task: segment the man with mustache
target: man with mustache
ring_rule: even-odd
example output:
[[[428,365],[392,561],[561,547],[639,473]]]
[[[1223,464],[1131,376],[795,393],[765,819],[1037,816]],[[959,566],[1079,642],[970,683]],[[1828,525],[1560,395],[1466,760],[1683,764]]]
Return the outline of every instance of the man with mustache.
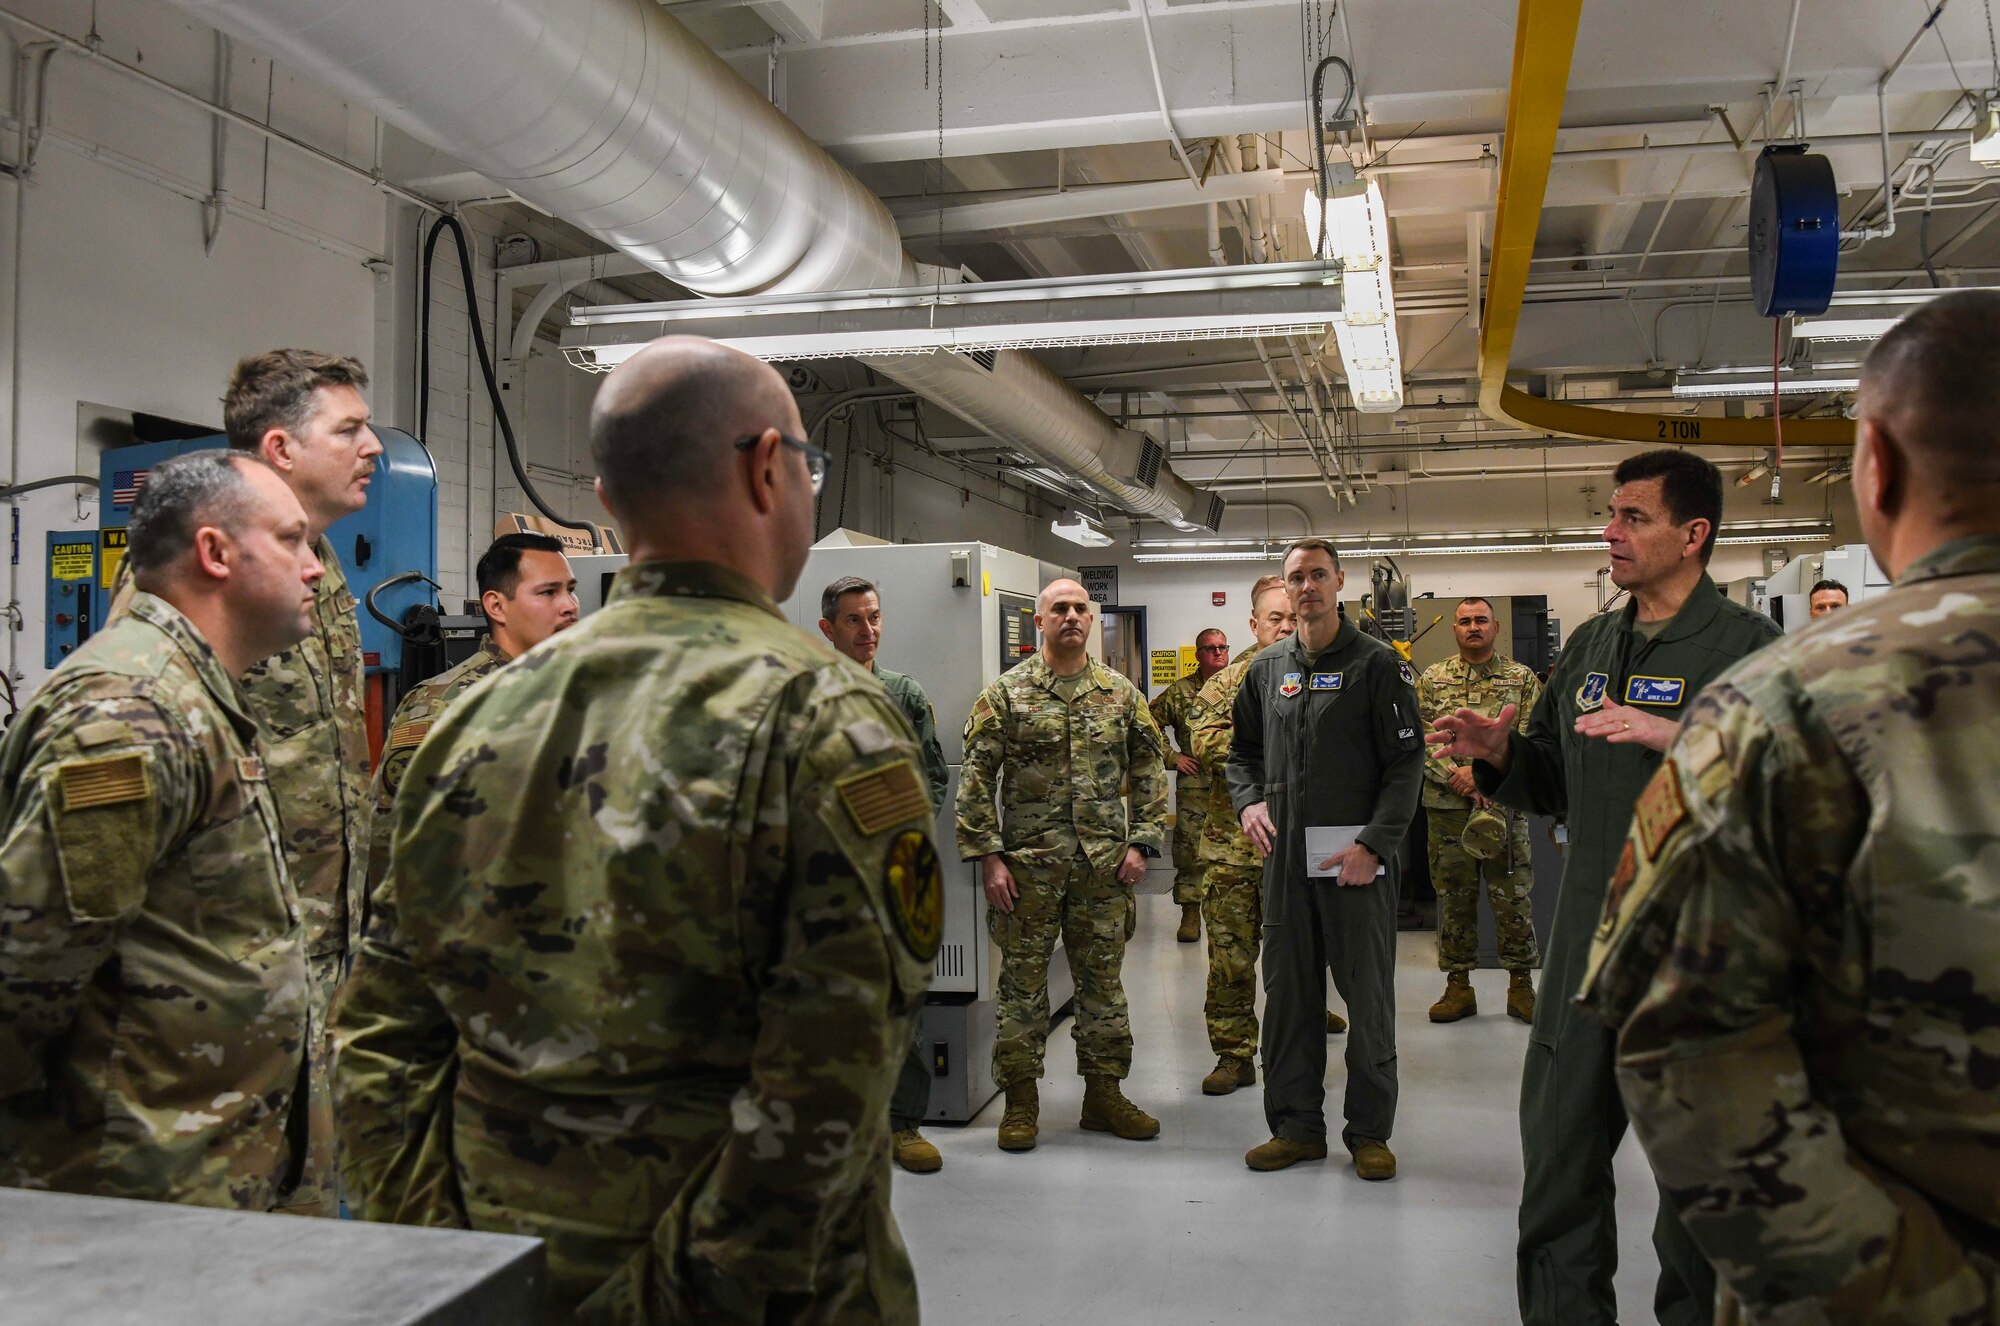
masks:
[[[1136,685],[1084,652],[1095,611],[1079,583],[1063,578],[1043,588],[1034,619],[1043,648],[981,691],[964,730],[965,753],[957,802],[957,834],[962,858],[980,861],[990,931],[1002,954],[992,1075],[1008,1099],[997,1142],[1007,1152],[1033,1150],[1039,1131],[1039,1093],[1049,1022],[1048,963],[1060,936],[1076,986],[1075,1040],[1079,1072],[1087,1080],[1080,1127],[1138,1141],[1158,1136],[1159,1122],[1125,1098],[1118,1083],[1129,1074],[1133,1041],[1120,974],[1137,883],[1146,874],[1146,851],[1164,848],[1166,791],[1163,737]]]

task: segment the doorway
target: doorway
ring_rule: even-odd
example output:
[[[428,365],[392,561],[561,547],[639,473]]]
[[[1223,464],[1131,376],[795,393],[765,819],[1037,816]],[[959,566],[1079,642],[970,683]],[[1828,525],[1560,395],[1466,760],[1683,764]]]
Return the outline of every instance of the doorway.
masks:
[[[1149,694],[1146,613],[1146,607],[1105,606],[1100,610],[1105,664],[1129,678],[1144,696]]]

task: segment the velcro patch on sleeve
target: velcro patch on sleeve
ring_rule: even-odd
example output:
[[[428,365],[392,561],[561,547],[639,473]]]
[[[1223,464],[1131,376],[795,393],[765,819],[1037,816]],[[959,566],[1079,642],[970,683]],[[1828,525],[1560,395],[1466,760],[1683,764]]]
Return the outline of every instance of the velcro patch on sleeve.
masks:
[[[101,758],[71,761],[58,766],[58,782],[62,798],[62,811],[66,814],[86,809],[147,800],[153,794],[149,770],[142,753],[134,752]]]
[[[1608,885],[1597,938],[1601,940],[1609,939],[1615,930],[1627,894],[1637,875],[1637,864],[1632,843],[1628,838],[1623,847],[1615,869]]]
[[[1670,835],[1689,815],[1680,784],[1680,774],[1674,758],[1670,756],[1640,796],[1635,806],[1634,823],[1647,862],[1655,860]]]
[[[75,729],[73,736],[78,746],[88,748],[116,743],[131,743],[138,739],[129,723],[113,719],[106,719],[84,724]]]
[[[888,726],[875,718],[858,719],[843,729],[858,756],[866,758],[892,749],[895,744],[895,739]]]
[[[862,833],[871,836],[903,823],[928,821],[931,817],[927,795],[910,760],[902,759],[875,769],[839,780],[836,787],[850,815]]]
[[[392,751],[397,750],[412,749],[420,745],[433,725],[428,719],[400,724],[392,729],[387,744],[387,749]]]
[[[934,960],[942,941],[943,905],[941,868],[928,834],[911,829],[898,836],[889,847],[884,868],[884,889],[899,936],[917,960],[928,964]]]

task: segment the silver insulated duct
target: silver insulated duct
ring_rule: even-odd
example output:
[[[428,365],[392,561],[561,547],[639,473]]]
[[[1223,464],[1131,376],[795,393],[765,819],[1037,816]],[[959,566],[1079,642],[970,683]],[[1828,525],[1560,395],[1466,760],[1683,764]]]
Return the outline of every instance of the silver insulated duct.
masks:
[[[880,201],[653,0],[175,0],[187,13],[264,50],[525,199],[637,258],[689,290],[709,295],[823,291],[919,284],[894,221]],[[864,362],[1013,447],[1088,482],[1134,514],[1185,521],[1200,495],[1162,464],[1151,488],[1122,482],[1105,465],[1130,438],[1031,354],[1000,352],[991,370],[956,355],[894,356]]]

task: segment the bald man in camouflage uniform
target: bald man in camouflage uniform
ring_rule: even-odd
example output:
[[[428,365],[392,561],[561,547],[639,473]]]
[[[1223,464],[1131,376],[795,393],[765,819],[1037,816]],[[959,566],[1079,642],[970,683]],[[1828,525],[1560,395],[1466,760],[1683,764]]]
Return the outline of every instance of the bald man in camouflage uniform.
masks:
[[[1583,1003],[1617,1029],[1617,1081],[1664,1191],[1723,1282],[1722,1321],[1892,1324],[2000,1322],[2000,800],[2000,380],[2000,295],[1967,291],[1927,304],[1880,340],[1863,367],[1853,488],[1863,532],[1895,588],[1771,645],[1707,687],[1636,808],[1583,981]]]
[[[1511,974],[1506,1010],[1516,1019],[1531,1023],[1535,1012],[1532,970],[1540,961],[1531,911],[1533,868],[1527,815],[1496,805],[1476,792],[1471,766],[1432,749],[1425,762],[1422,798],[1428,824],[1429,864],[1439,903],[1438,964],[1447,975],[1447,990],[1428,1012],[1431,1022],[1448,1023],[1478,1012],[1469,974],[1478,961],[1477,906],[1482,872],[1493,913],[1501,965]],[[1459,654],[1425,669],[1417,684],[1419,710],[1425,725],[1463,706],[1495,718],[1508,705],[1516,706],[1516,730],[1524,734],[1542,686],[1531,668],[1497,654],[1492,604],[1481,597],[1461,599],[1453,615]]]
[[[123,614],[67,659],[12,723],[0,752],[0,1184],[257,1211],[289,1206],[308,1175],[305,1141],[314,1116],[330,1121],[328,1088],[305,1054],[317,1031],[298,897],[287,874],[259,733],[236,678],[253,660],[297,642],[307,627],[305,607],[321,571],[308,549],[304,511],[279,478],[258,461],[209,451],[156,466],[133,514],[127,558],[139,585]]]
[[[1200,941],[1204,876],[1200,847],[1216,777],[1193,756],[1193,726],[1198,691],[1228,663],[1228,644],[1225,632],[1211,627],[1196,635],[1196,670],[1175,680],[1149,703],[1156,723],[1177,749],[1168,753],[1175,772],[1175,821],[1172,834],[1172,854],[1175,870],[1173,900],[1183,909],[1176,942],[1191,943]]]
[[[1125,1098],[1119,1084],[1131,1070],[1132,1036],[1120,972],[1134,906],[1133,888],[1146,872],[1144,848],[1163,847],[1166,800],[1164,741],[1143,696],[1128,679],[1083,652],[1094,615],[1087,593],[1075,581],[1059,580],[1043,589],[1035,619],[1044,647],[981,691],[968,718],[956,811],[958,847],[964,860],[980,860],[989,931],[1002,954],[992,1075],[1008,1096],[997,1144],[1007,1151],[1031,1151],[1039,1138],[1039,1094],[1049,1023],[1048,964],[1060,937],[1075,983],[1076,1012],[1072,1032],[1086,1089],[1080,1127],[1136,1141],[1158,1136],[1159,1122]]]
[[[339,1114],[350,1201],[365,1218],[537,1235],[547,1240],[554,1314],[582,1322],[915,1323],[915,1280],[890,1210],[889,1101],[942,935],[942,887],[917,751],[905,721],[870,675],[787,625],[776,608],[805,566],[827,455],[796,440],[805,431],[784,380],[761,362],[696,338],[666,338],[625,361],[600,388],[590,425],[600,491],[633,549],[604,609],[461,696],[415,753],[397,803],[392,862],[340,1009]]]

